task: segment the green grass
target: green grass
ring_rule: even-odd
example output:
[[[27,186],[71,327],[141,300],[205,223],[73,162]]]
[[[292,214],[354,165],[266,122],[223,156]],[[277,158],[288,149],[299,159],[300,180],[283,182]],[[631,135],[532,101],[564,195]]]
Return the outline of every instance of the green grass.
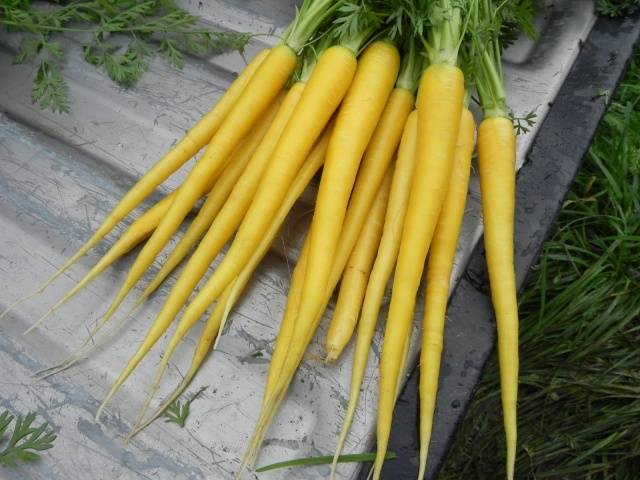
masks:
[[[606,115],[575,183],[564,205],[554,234],[545,246],[543,254],[521,299],[521,367],[519,405],[519,450],[517,469],[519,479],[636,480],[640,478],[640,54],[636,56]],[[440,477],[444,480],[462,479],[479,480],[504,478],[504,447],[496,356],[486,366],[485,373]]]

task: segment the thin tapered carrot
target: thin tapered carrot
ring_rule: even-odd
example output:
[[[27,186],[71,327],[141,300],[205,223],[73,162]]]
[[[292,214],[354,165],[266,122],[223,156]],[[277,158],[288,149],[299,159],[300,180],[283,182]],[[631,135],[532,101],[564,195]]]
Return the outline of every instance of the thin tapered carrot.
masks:
[[[157,317],[157,322],[163,324],[172,320],[183,306],[195,287],[218,254],[234,233],[241,222],[249,206],[278,141],[296,106],[305,87],[304,82],[296,82],[287,94],[263,139],[251,158],[247,167],[237,181],[219,213],[210,225],[206,234],[176,282]],[[155,281],[147,289],[154,287]]]
[[[223,260],[206,284],[210,292],[209,296],[217,297],[239,271],[250,256],[286,194],[288,188],[315,141],[327,124],[331,116],[338,106],[351,83],[356,67],[356,60],[352,52],[345,47],[335,46],[329,48],[321,54],[298,104],[280,139],[245,217],[229,250]]]
[[[297,317],[306,268],[309,245],[309,237],[307,234],[296,265],[293,271],[285,309],[278,333],[276,339],[263,395],[263,406],[267,403],[273,393],[279,376],[284,364],[294,329],[295,321]]]
[[[249,202],[253,194],[252,188],[261,175],[272,148],[270,146],[278,137],[283,125],[283,117],[285,124],[291,109],[290,105],[297,97],[297,88],[293,88],[285,95],[279,108],[266,132],[256,148],[246,148],[234,155],[220,178],[213,187],[199,213],[185,234],[166,260],[161,268],[136,301],[135,308],[157,289],[164,280],[184,258],[192,247],[209,231],[218,238],[220,227],[229,215],[242,217],[246,209],[242,202]],[[210,235],[198,247],[200,252],[208,252],[208,258],[198,258],[192,263],[202,267],[201,277],[233,231],[230,227],[231,232],[221,237],[219,248],[209,244]]]
[[[506,479],[514,480],[517,448],[517,406],[519,363],[519,329],[517,293],[514,259],[515,196],[516,180],[516,136],[508,108],[502,60],[501,23],[505,21],[502,8],[503,4],[488,0],[477,0],[471,13],[472,24],[484,31],[483,19],[492,17],[494,27],[489,37],[480,42],[478,34],[472,36],[472,53],[478,60],[474,66],[474,82],[484,117],[478,128],[478,161],[484,232],[484,243],[491,294],[497,329],[497,347],[499,363],[502,406],[506,448]]]
[[[344,47],[335,46],[329,48],[321,54],[296,106],[279,139],[250,206],[230,247],[221,263],[192,302],[189,308],[198,315],[182,318],[189,318],[189,322],[200,317],[212,300],[218,298],[229,283],[235,279],[257,247],[285,198],[290,187],[317,139],[325,128],[349,86],[356,68],[356,61],[352,52]],[[156,319],[138,352],[132,359],[121,376],[120,383],[125,379],[169,326],[174,317],[164,314]],[[325,142],[326,133],[321,143]]]
[[[189,253],[192,247],[198,243],[209,227],[225,203],[230,193],[249,162],[251,155],[243,155],[233,156],[231,160],[210,192],[195,218],[190,224],[185,233],[164,262],[161,268],[136,301],[134,309],[153,293]]]
[[[211,179],[219,176],[229,156],[250,129],[254,128],[252,134],[247,137],[252,149],[257,148],[265,134],[277,109],[279,103],[275,99],[295,64],[295,56],[287,46],[285,50],[274,48],[256,73],[255,82],[250,82],[245,93],[239,100],[209,144],[203,155],[189,173],[170,208],[140,252],[102,320],[106,321],[113,315],[129,293],[171,238],[195,203],[206,191],[207,184]],[[264,85],[269,78],[274,79],[271,85]],[[260,92],[265,95],[258,100],[255,94]],[[254,111],[249,102],[256,102]],[[271,106],[265,104],[265,99],[270,100]],[[258,75],[265,77],[259,81]],[[255,91],[248,90],[255,87]]]
[[[410,335],[416,296],[423,271],[424,263],[451,176],[452,163],[461,116],[464,96],[464,77],[462,71],[452,63],[437,63],[429,66],[422,75],[419,91],[418,106],[418,155],[395,272],[392,297],[385,332],[380,365],[380,388],[377,430],[377,452],[373,476],[374,480],[379,480],[387,447],[396,395],[396,386],[400,372],[399,358],[401,347]]]
[[[359,163],[383,111],[396,79],[399,68],[399,56],[396,48],[385,42],[375,42],[369,46],[358,63],[358,70],[352,86],[338,114],[335,131],[343,130],[332,137],[333,151],[328,150],[327,161],[332,157],[332,168],[327,164],[324,169],[310,233],[310,245],[301,300],[292,338],[284,364],[270,398],[264,401],[262,411],[240,470],[253,463],[259,447],[278,406],[281,401],[309,343],[322,317],[322,313],[331,293],[341,274],[361,228],[371,203],[363,202],[363,214],[349,241],[337,241],[341,233],[348,199]],[[315,228],[317,238],[314,266],[311,261]],[[326,256],[339,258],[343,265],[326,262]],[[317,232],[321,225],[327,225],[327,232]],[[373,200],[378,186],[373,189],[369,202]],[[316,268],[317,277],[309,273]],[[389,154],[387,163],[393,155],[393,149]],[[381,180],[384,175],[384,170],[379,175]],[[319,290],[313,290],[314,283]]]
[[[419,479],[424,478],[435,408],[443,341],[445,318],[454,259],[467,198],[471,162],[474,146],[475,125],[472,113],[465,108],[462,115],[453,163],[453,169],[448,190],[433,237],[429,259],[427,263],[425,309],[423,319],[422,343],[420,361],[420,438]]]
[[[189,242],[189,233],[192,239],[196,232],[192,227],[194,223],[205,223],[208,217],[215,215],[215,211],[226,199],[237,178],[242,172],[253,152],[255,145],[246,138],[235,150],[231,160],[224,170],[217,182],[211,187],[211,191],[208,196],[200,211],[179,243],[174,250],[161,270],[165,268],[166,264],[174,257],[174,264],[180,260],[175,261],[175,257],[183,252],[175,252],[181,244]],[[90,331],[83,343],[71,353],[68,357],[54,365],[46,368],[36,373],[40,380],[69,368],[88,355],[92,349],[96,348],[98,343],[94,340],[105,324],[104,320],[97,323]],[[143,301],[148,296],[143,294],[125,317],[129,316]],[[157,225],[168,208],[168,204],[161,212],[157,211],[157,221],[153,228]],[[164,199],[173,200],[175,191]],[[25,333],[36,327],[38,323],[42,321],[43,317]],[[151,290],[148,286],[144,293],[149,294]],[[154,280],[155,283],[160,274],[157,274]],[[214,183],[212,177],[210,184]],[[112,250],[116,248],[115,244]]]
[[[168,406],[176,400],[190,383],[211,350],[213,344],[220,330],[221,323],[230,302],[235,303],[231,298],[231,293],[236,282],[229,285],[219,300],[214,310],[207,321],[201,333],[189,367],[187,371],[178,385],[156,409],[152,413],[146,420],[144,417],[146,412],[154,395],[158,388],[162,377],[166,368],[167,362],[161,362],[158,373],[154,382],[148,392],[147,397],[140,411],[138,418],[131,431],[126,438],[125,443],[155,420],[165,411]]]
[[[158,417],[164,410],[180,393],[186,386],[185,379],[189,378],[190,371],[192,378],[204,359],[203,349],[207,351],[212,347],[216,349],[231,310],[239,298],[258,265],[271,246],[292,204],[290,200],[284,202],[269,230],[263,238],[259,246],[237,279],[226,288],[219,300],[203,331],[190,367],[185,378],[167,401],[166,401],[144,422],[139,421],[139,426],[133,429],[130,436],[134,435]],[[303,168],[299,174],[300,180],[295,180],[292,192],[288,197],[292,199],[301,193],[304,185],[311,179],[314,170],[320,167],[320,157],[316,156],[309,159],[311,163],[309,167]],[[150,400],[157,388],[174,350],[179,342],[173,341],[164,353],[159,369],[156,380],[150,390],[147,401],[140,415],[142,419]],[[305,242],[299,261],[305,262],[308,242]],[[278,362],[278,357],[271,360]]]
[[[268,112],[266,112],[256,129],[241,142],[232,155],[232,159],[238,163],[246,165],[249,159],[258,147],[266,133],[280,100],[278,99],[274,103]],[[92,333],[96,333],[110,318],[114,313],[128,292],[134,286],[125,280],[125,284],[121,288],[116,298],[107,312],[94,329]],[[205,214],[199,218],[201,220],[205,215],[210,216],[212,207],[216,207],[218,203],[224,202],[224,194],[228,194],[228,188],[233,185],[226,180],[219,183],[220,190],[224,191],[215,194],[208,203],[206,201],[203,209],[206,205]],[[171,204],[169,202],[169,207],[160,218],[161,223],[179,194],[180,190],[190,188],[188,183],[184,182],[180,188],[173,192]],[[217,174],[203,179],[205,192],[212,189],[217,183],[218,178]],[[51,312],[49,311],[32,325],[24,333],[28,333],[38,327]],[[141,276],[144,272],[139,271],[140,268],[147,268],[147,266],[141,265],[137,261],[131,269],[137,268],[137,275]],[[224,169],[234,175],[235,167],[227,166],[228,167]],[[201,222],[196,220],[196,227],[198,227]],[[137,302],[133,309],[135,309],[141,302]],[[224,171],[223,171],[220,177],[224,177]],[[131,272],[127,277],[131,278]],[[160,222],[154,227],[157,228]],[[184,245],[180,248],[184,250]]]
[[[310,243],[305,277],[295,330],[294,337],[305,338],[295,333],[299,330],[300,334],[309,328],[324,305],[324,299],[330,280],[333,264],[326,259],[332,259],[337,249],[349,199],[363,154],[374,132],[396,80],[400,64],[400,57],[397,48],[388,42],[376,41],[366,48],[358,62],[358,68],[352,84],[338,113],[335,128],[329,145],[309,233]],[[307,346],[296,344],[293,349]]]
[[[292,183],[273,219],[261,238],[256,249],[247,262],[251,262],[256,252],[263,248],[264,238],[268,238],[273,230],[278,231],[288,212],[302,192],[324,161],[329,136],[332,129],[329,127],[317,142]],[[216,300],[217,296],[212,294],[207,283],[185,310],[176,330],[170,340],[166,352],[172,351],[191,327],[195,324],[212,302]],[[99,418],[106,405],[135,368],[166,330],[170,324],[162,325],[154,324],[141,345],[125,367],[100,406],[95,417]],[[246,261],[243,270],[247,264]]]
[[[417,111],[414,110],[408,117],[398,152],[381,241],[367,287],[358,326],[351,376],[349,400],[334,457],[331,478],[335,477],[338,458],[342,452],[357,407],[372,340],[377,322],[380,308],[387,285],[397,258],[408,200],[416,159],[417,135]]]
[[[478,159],[484,228],[484,240],[493,307],[495,312],[498,335],[498,350],[500,370],[501,394],[507,450],[507,476],[510,480],[514,477],[517,437],[517,405],[519,360],[518,355],[518,319],[517,292],[513,259],[514,214],[515,210],[515,160],[516,156],[515,137],[512,121],[504,117],[488,117],[481,122],[478,131]]]
[[[155,290],[188,252],[191,245],[197,241],[201,230],[207,228],[211,221],[211,217],[215,216],[246,165],[251,155],[251,145],[245,141],[235,150],[232,160],[225,168],[219,180],[214,185],[215,177],[211,178],[207,187],[212,190],[185,234],[176,246],[152,282],[138,300],[132,311],[141,304],[143,300]],[[112,247],[75,287],[64,296],[31,326],[24,333],[29,333],[38,326],[50,315],[87,285],[106,268],[149,236],[160,222],[170,207],[177,193],[173,191],[161,200],[138,219],[134,221]],[[90,336],[95,336],[95,330]]]
[[[328,362],[334,361],[339,357],[351,338],[357,322],[370,273],[379,245],[383,227],[393,173],[393,165],[390,165],[363,227],[358,240],[347,263],[341,282],[337,303],[327,332],[325,346]]]
[[[67,293],[61,298],[51,307],[31,326],[23,333],[28,334],[39,325],[50,315],[72,298],[82,289],[86,286],[109,266],[136,246],[147,238],[152,232],[166,213],[175,197],[175,191],[167,195],[131,224],[109,250],[87,274]]]
[[[54,281],[107,235],[116,225],[148,196],[154,189],[179,168],[209,142],[242,94],[257,70],[269,53],[267,49],[260,52],[245,68],[211,110],[204,116],[190,129],[182,140],[177,144],[144,175],[137,182],[118,203],[103,222],[82,247],[68,260],[42,285],[33,293],[20,299],[6,309],[0,315],[0,319],[19,304],[42,292]]]

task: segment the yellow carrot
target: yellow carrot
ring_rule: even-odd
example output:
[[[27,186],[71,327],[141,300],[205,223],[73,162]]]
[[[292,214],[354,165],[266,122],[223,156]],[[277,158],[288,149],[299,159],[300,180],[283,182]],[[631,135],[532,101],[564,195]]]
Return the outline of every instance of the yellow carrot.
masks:
[[[327,362],[335,361],[340,355],[350,340],[356,326],[365,291],[381,237],[393,173],[393,165],[390,165],[363,227],[346,267],[342,278],[336,307],[327,332],[326,341]]]
[[[213,108],[192,127],[181,141],[177,144],[145,174],[137,182],[118,203],[95,232],[80,249],[41,286],[33,293],[19,300],[7,308],[0,316],[1,318],[17,305],[40,293],[64,272],[106,236],[116,225],[148,196],[154,189],[179,168],[209,142],[245,90],[258,68],[269,54],[269,50],[263,50],[248,64]]]
[[[374,480],[379,479],[387,447],[396,395],[396,386],[400,372],[400,358],[402,346],[410,335],[416,296],[433,233],[444,200],[451,175],[452,163],[464,100],[464,79],[462,71],[456,66],[446,63],[437,63],[429,66],[422,75],[419,91],[418,106],[418,138],[417,159],[395,272],[392,297],[385,332],[380,365],[380,388],[377,430],[377,452],[373,476]]]
[[[261,238],[256,251],[260,250],[264,237],[268,238],[273,229],[277,230],[284,220],[286,215],[311,179],[323,163],[331,129],[329,127],[316,144],[292,183],[281,204],[266,231]],[[209,306],[217,297],[207,289],[208,282],[187,308],[172,337],[167,348],[167,352],[173,351],[182,338],[201,316]],[[97,411],[96,418],[100,416],[105,407],[113,396],[143,358],[166,330],[170,324],[160,326],[154,324],[140,347],[130,360],[114,384]],[[253,254],[247,262],[252,261]]]
[[[397,78],[400,62],[398,50],[388,42],[378,41],[367,47],[358,62],[358,68],[352,85],[338,113],[335,129],[331,139],[316,201],[313,219],[310,228],[310,244],[305,277],[294,337],[303,339],[324,303],[325,293],[330,282],[332,263],[326,259],[332,259],[336,251],[351,192],[361,159],[370,140]],[[306,345],[298,343],[292,347],[305,349]]]
[[[452,175],[447,193],[434,234],[427,266],[425,308],[423,319],[422,345],[420,361],[420,458],[418,479],[424,478],[435,408],[444,332],[445,317],[454,258],[467,198],[471,162],[474,146],[475,125],[472,113],[465,108],[462,115],[454,158]]]
[[[302,286],[306,270],[307,259],[309,244],[309,236],[307,235],[296,265],[292,274],[286,306],[275,343],[264,391],[263,396],[263,406],[267,403],[273,393],[279,376],[284,364],[292,336],[301,298]]]
[[[235,238],[221,263],[206,284],[207,298],[217,298],[223,290],[237,275],[252,254],[278,209],[301,165],[348,89],[355,71],[356,63],[353,53],[344,47],[335,46],[329,48],[321,54],[298,103],[280,138],[250,206],[239,228]]]
[[[125,443],[138,433],[145,428],[164,412],[168,406],[176,400],[190,383],[209,353],[214,342],[220,330],[221,324],[229,303],[235,303],[230,297],[235,282],[227,287],[211,315],[207,321],[202,331],[191,361],[190,365],[179,384],[168,396],[154,411],[146,420],[144,416],[155,393],[158,387],[163,374],[166,369],[167,362],[161,362],[160,368],[155,380],[148,393],[144,404],[139,414],[138,418],[131,431],[126,438]]]
[[[265,162],[269,151],[268,145],[272,140],[272,136],[278,136],[282,113],[286,112],[293,92],[289,91],[283,100],[278,111],[260,142],[252,143],[243,142],[236,150],[221,176],[212,188],[198,214],[155,276],[137,300],[134,308],[141,303],[158,288],[164,280],[184,258],[188,252],[202,237],[210,228],[213,222],[218,222],[211,230],[217,232],[220,220],[215,220],[221,212],[236,212],[236,215],[243,215],[242,204],[236,201],[239,197],[251,199],[252,194],[251,187],[253,179],[261,175],[263,168],[260,162]],[[209,258],[196,260],[206,269],[219,251],[214,249],[205,242],[200,252],[209,250]],[[228,240],[228,236],[222,241],[223,245]]]
[[[498,351],[500,368],[501,394],[507,450],[507,478],[513,479],[517,440],[517,405],[519,360],[518,355],[518,315],[515,274],[513,259],[513,247],[515,200],[515,160],[516,156],[515,135],[511,120],[504,117],[488,117],[481,122],[478,131],[478,159],[484,227],[484,240],[493,307],[495,312],[498,335]]]
[[[277,143],[297,104],[304,89],[304,83],[298,81],[288,92],[261,143],[255,151],[243,173],[238,179],[220,211],[209,227],[207,232],[176,282],[157,317],[157,323],[164,324],[172,320],[182,307],[195,287],[223,247],[232,236],[241,222],[249,206]],[[143,298],[157,283],[155,279],[142,296]]]
[[[104,323],[112,316],[131,290],[146,271],[180,225],[197,200],[206,193],[208,182],[213,178],[218,178],[229,156],[251,128],[255,127],[251,135],[247,137],[252,149],[256,149],[265,134],[277,109],[279,102],[273,102],[295,65],[295,54],[287,47],[273,49],[257,71],[255,77],[248,85],[245,93],[239,100],[207,147],[203,155],[189,173],[170,208],[163,219],[138,255],[128,274],[102,320]]]
[[[172,342],[163,355],[163,359],[159,367],[159,372],[141,413],[138,425],[131,431],[130,438],[158,417],[171,402],[180,395],[201,364],[207,352],[211,347],[216,348],[231,310],[239,298],[258,265],[271,246],[292,204],[291,200],[286,200],[276,216],[276,221],[272,224],[255,252],[237,279],[227,286],[219,300],[203,331],[190,367],[182,382],[169,398],[155,411],[149,419],[143,422],[141,420],[166,368],[173,351],[178,345],[177,341]],[[303,167],[297,179],[294,183],[289,199],[297,198],[313,175],[314,171],[320,168],[321,156],[313,155],[307,160],[311,162],[307,168]],[[306,256],[306,241],[298,261],[303,261]],[[271,360],[278,361],[277,357]]]
[[[109,266],[140,243],[150,235],[170,207],[171,203],[175,197],[175,191],[167,195],[131,224],[109,250],[87,274],[67,293],[61,298],[51,307],[31,326],[23,333],[27,334],[43,322],[46,318],[74,296],[82,289],[86,286]]]
[[[341,232],[347,204],[360,160],[373,133],[395,82],[399,67],[399,56],[396,48],[385,42],[375,42],[367,48],[358,63],[358,69],[352,85],[338,114],[320,186],[310,233],[310,244],[300,305],[289,350],[270,399],[264,401],[262,411],[240,470],[253,462],[266,431],[279,403],[282,399],[322,316],[322,312],[334,285],[333,278],[337,282],[344,267],[344,263],[336,275],[336,264],[326,262],[326,258],[332,258],[336,249],[344,248],[344,243],[338,241]],[[364,217],[353,235],[352,242],[342,260],[346,263],[364,221]],[[365,203],[365,214],[370,205]],[[313,269],[317,275],[310,274]],[[317,241],[314,247],[314,235]],[[374,197],[377,187],[372,192]]]
[[[381,241],[368,283],[357,332],[350,384],[350,394],[347,409],[334,456],[331,478],[334,478],[337,466],[337,460],[341,453],[357,408],[361,387],[381,304],[388,281],[396,261],[416,158],[417,134],[417,111],[414,110],[407,119],[398,152]]]

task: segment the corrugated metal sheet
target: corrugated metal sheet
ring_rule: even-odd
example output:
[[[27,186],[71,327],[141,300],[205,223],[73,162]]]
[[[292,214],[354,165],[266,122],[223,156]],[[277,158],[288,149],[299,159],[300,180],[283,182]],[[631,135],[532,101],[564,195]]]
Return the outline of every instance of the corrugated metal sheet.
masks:
[[[29,337],[21,333],[78,280],[103,253],[109,241],[84,258],[46,292],[23,305],[0,323],[0,407],[19,412],[35,409],[55,427],[59,437],[54,446],[38,464],[0,472],[0,478],[51,480],[98,479],[230,479],[237,468],[258,413],[267,368],[301,234],[308,220],[308,205],[314,194],[311,188],[289,219],[272,253],[264,260],[237,309],[217,351],[212,354],[192,384],[191,391],[208,384],[202,399],[195,402],[185,430],[157,421],[128,445],[122,442],[143,400],[159,360],[162,348],[156,348],[121,391],[100,425],[93,420],[97,405],[145,333],[168,291],[165,285],[134,317],[116,319],[105,344],[77,367],[42,382],[32,382],[31,373],[65,357],[83,340],[86,332],[107,307],[132,260],[131,256],[117,263]],[[29,102],[34,65],[10,65],[19,37],[0,34],[0,304],[2,308],[37,287],[80,246],[128,187],[216,101],[245,61],[235,53],[204,60],[187,59],[184,70],[176,71],[158,59],[136,87],[123,91],[101,73],[84,63],[78,53],[69,54],[64,73],[72,86],[72,114],[60,115],[41,110]],[[349,347],[337,365],[323,365],[324,322],[312,345],[283,408],[268,435],[258,464],[332,452],[346,404],[352,351]],[[592,2],[560,1],[549,5],[539,23],[541,34],[537,41],[522,41],[508,52],[505,68],[511,105],[517,114],[536,110],[540,124],[594,20]],[[231,30],[276,33],[292,18],[294,1],[221,0],[206,2],[181,2],[188,10],[201,16],[205,22]],[[375,418],[377,365],[380,340],[377,334],[365,381],[361,404],[345,451],[364,451],[372,446]],[[473,178],[455,274],[459,276],[472,249],[481,234],[478,181]],[[163,393],[176,383],[187,365],[199,331],[195,328],[174,357]],[[326,477],[327,466],[260,474],[259,479],[317,479]],[[535,133],[536,129],[518,139],[520,165]],[[250,57],[274,37],[258,37],[246,52]],[[343,479],[354,478],[358,466],[345,464],[340,470]],[[184,177],[184,170],[168,180],[166,188],[174,188]],[[68,47],[76,51],[80,46],[67,39]],[[410,356],[416,359],[415,341]]]

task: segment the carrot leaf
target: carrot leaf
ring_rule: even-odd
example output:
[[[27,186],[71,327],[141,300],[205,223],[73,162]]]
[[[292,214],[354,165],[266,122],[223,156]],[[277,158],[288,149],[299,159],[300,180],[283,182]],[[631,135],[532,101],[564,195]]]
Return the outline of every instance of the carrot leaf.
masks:
[[[24,416],[20,415],[11,415],[7,410],[0,414],[0,463],[0,467],[15,467],[19,463],[28,463],[39,459],[40,455],[37,453],[52,448],[56,436],[49,427],[47,421],[38,427],[32,426],[36,418],[36,412],[31,412]],[[13,431],[9,437],[5,438],[8,429],[13,422]],[[3,449],[2,444],[6,444]]]
[[[183,402],[176,400],[168,406],[164,412],[165,422],[170,423],[174,423],[183,428],[185,427],[187,419],[190,413],[191,404],[209,387],[205,386],[202,387],[195,393],[185,401]]]

